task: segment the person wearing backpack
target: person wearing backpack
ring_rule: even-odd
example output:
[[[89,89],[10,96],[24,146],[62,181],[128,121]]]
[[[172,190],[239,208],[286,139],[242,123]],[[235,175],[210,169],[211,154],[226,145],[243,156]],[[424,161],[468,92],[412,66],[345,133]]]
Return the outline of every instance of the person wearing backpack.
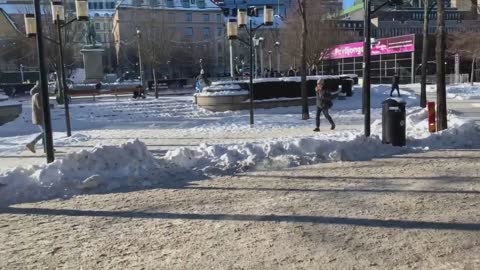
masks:
[[[321,79],[317,81],[317,85],[315,89],[316,91],[316,103],[317,107],[316,120],[316,127],[313,131],[318,132],[320,131],[320,115],[323,111],[323,114],[327,120],[328,120],[331,125],[331,130],[335,130],[335,124],[332,118],[329,113],[329,109],[333,106],[331,95],[328,89],[326,89],[325,84],[325,80]]]

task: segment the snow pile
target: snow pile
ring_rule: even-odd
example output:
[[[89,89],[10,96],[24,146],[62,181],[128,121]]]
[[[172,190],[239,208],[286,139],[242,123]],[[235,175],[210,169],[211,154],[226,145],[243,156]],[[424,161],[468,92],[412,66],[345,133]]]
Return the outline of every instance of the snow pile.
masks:
[[[20,202],[33,201],[70,196],[91,191],[96,192],[105,192],[122,187],[138,186],[150,186],[155,179],[162,178],[162,175],[168,175],[165,171],[159,170],[159,164],[147,149],[144,143],[136,140],[119,146],[98,146],[89,151],[85,150],[78,152],[67,154],[63,159],[59,159],[50,164],[38,166],[31,166],[26,168],[18,167],[6,171],[0,174],[0,183],[7,185],[0,189],[0,206]]]
[[[227,91],[221,91],[215,90],[217,91],[211,92],[202,91],[202,92],[195,95],[199,96],[235,96],[248,95],[249,93],[249,92],[245,90]]]
[[[4,101],[9,99],[10,98],[6,95],[2,93],[0,93],[0,101]]]
[[[369,138],[365,138],[361,131],[340,132],[333,134],[327,134],[314,137],[298,138],[286,141],[275,140],[257,144],[247,143],[236,145],[201,145],[195,148],[180,148],[167,152],[165,159],[178,166],[191,170],[197,170],[207,174],[240,172],[252,169],[271,169],[304,165],[329,161],[348,161],[369,160],[375,157],[388,156],[396,154],[429,149],[462,148],[480,147],[480,130],[473,122],[461,120],[454,115],[450,115],[449,129],[435,134],[430,134],[427,129],[426,110],[422,109],[409,115],[406,120],[407,124],[407,147],[395,147],[381,143],[381,121],[376,121],[373,125],[372,131],[373,135]]]
[[[334,137],[306,138],[300,138],[287,141],[271,141],[260,144],[245,143],[240,145],[201,145],[195,149],[181,148],[167,152],[165,159],[176,165],[187,169],[198,170],[207,174],[217,174],[242,172],[253,169],[273,169],[298,166],[330,161],[368,160],[376,156],[400,153],[406,149],[396,148],[382,144],[378,136],[367,138],[358,133],[340,133]]]
[[[472,86],[470,83],[463,83],[465,84],[460,84],[450,85],[446,87],[447,95],[447,97],[452,99],[463,100],[480,99],[480,84],[476,83]],[[437,91],[436,85],[427,85],[427,92],[434,93]]]
[[[227,145],[209,145],[203,144],[197,147],[187,148],[183,147],[168,151],[163,159],[156,160],[147,149],[145,144],[137,140],[118,146],[97,146],[91,150],[68,154],[64,158],[47,165],[14,168],[0,174],[0,184],[6,185],[0,189],[0,206],[23,202],[66,197],[86,193],[101,193],[123,188],[142,188],[157,185],[166,181],[183,181],[202,175],[218,175],[231,174],[252,170],[270,170],[331,161],[356,161],[431,149],[468,148],[480,147],[480,129],[472,122],[462,120],[454,115],[450,115],[449,129],[433,134],[427,132],[426,110],[420,109],[407,116],[407,147],[395,147],[381,143],[381,124],[378,120],[373,124],[371,137],[365,138],[361,131],[349,131],[320,134],[316,136],[278,140],[268,140],[257,143],[247,143]]]
[[[476,99],[480,99],[480,85],[463,84],[458,84],[460,85],[455,85],[447,87],[447,97],[449,98],[453,98],[463,100]]]

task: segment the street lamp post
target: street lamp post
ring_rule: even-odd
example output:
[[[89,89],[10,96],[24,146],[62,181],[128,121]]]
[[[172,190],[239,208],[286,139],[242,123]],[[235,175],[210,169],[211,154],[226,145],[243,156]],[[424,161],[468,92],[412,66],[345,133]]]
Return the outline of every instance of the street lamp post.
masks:
[[[277,55],[277,73],[280,74],[280,42],[276,41],[278,42],[275,42],[275,46]]]
[[[260,77],[264,77],[264,63],[263,50],[264,38],[262,37],[260,37],[259,40],[260,59]]]
[[[65,23],[65,13],[63,4],[59,1],[53,1],[51,5],[52,15],[52,19],[57,28],[57,40],[51,41],[58,45],[59,62],[58,77],[60,82],[59,85],[59,91],[61,91],[63,98],[65,113],[65,121],[68,138],[71,136],[71,128],[69,108],[68,87],[66,81],[66,75],[64,61],[64,56],[62,34],[61,29],[65,27],[71,23],[75,21],[88,21],[88,8],[86,0],[77,0],[75,4],[76,4],[76,10],[77,16],[71,20]]]
[[[52,1],[52,17],[57,26],[57,33],[59,37],[59,41],[51,40],[50,38],[43,36],[40,4],[40,0],[33,0],[34,8],[34,14],[26,14],[24,18],[25,22],[25,28],[27,37],[36,37],[37,43],[39,70],[39,78],[41,90],[41,97],[43,108],[44,137],[45,149],[47,157],[47,163],[53,162],[55,158],[54,155],[52,130],[48,88],[47,74],[44,51],[44,39],[51,41],[59,46],[60,67],[60,71],[62,74],[62,81],[59,86],[63,88],[65,107],[67,133],[69,137],[71,134],[68,103],[68,95],[65,77],[61,33],[60,29],[76,20],[81,21],[88,20],[88,6],[86,0],[76,0],[75,4],[76,8],[76,18],[66,23],[64,21],[64,9],[60,2]]]
[[[254,124],[254,105],[253,101],[254,97],[253,72],[254,72],[253,61],[253,48],[254,50],[253,38],[255,33],[260,27],[264,26],[269,26],[273,25],[273,10],[272,6],[264,6],[264,22],[256,27],[253,27],[253,21],[251,17],[256,16],[256,8],[250,7],[247,14],[247,10],[239,9],[237,13],[237,25],[233,22],[229,20],[227,27],[227,33],[229,40],[233,40],[237,39],[248,46],[249,46],[250,50],[250,62],[249,85],[250,111],[250,125],[253,126]],[[247,33],[249,37],[248,41],[241,39],[238,35],[238,28],[244,28]],[[247,27],[247,15],[249,20],[249,27]]]
[[[25,80],[24,79],[24,68],[23,64],[20,64],[20,68],[21,78],[22,85],[23,84]]]
[[[377,11],[386,5],[399,5],[403,4],[403,0],[388,0],[379,6],[372,10],[371,0],[364,0],[364,9],[365,13],[364,20],[364,41],[363,64],[363,94],[362,92],[363,105],[362,107],[364,115],[364,132],[366,137],[369,137],[371,132],[370,129],[370,112],[371,108],[370,103],[371,77],[370,73],[371,65],[371,16]]]
[[[43,120],[45,150],[47,155],[47,163],[50,163],[54,161],[53,139],[52,133],[51,118],[49,102],[48,86],[46,66],[44,53],[43,35],[41,21],[41,17],[40,0],[33,0],[34,8],[34,14],[25,14],[25,26],[27,37],[37,37],[38,65],[39,63],[39,76],[43,114]]]
[[[141,85],[143,90],[145,89],[144,80],[144,73],[142,60],[141,45],[141,32],[137,27],[136,31],[137,39],[137,46],[139,62],[139,69]]]
[[[269,74],[270,72],[269,77],[271,73],[272,75],[272,51],[270,50],[268,51],[269,57]]]

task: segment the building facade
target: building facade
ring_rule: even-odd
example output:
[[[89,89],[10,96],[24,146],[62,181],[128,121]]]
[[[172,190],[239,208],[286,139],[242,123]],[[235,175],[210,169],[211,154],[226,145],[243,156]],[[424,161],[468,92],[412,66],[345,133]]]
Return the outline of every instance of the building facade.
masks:
[[[372,37],[379,38],[390,37],[409,34],[419,34],[423,32],[423,23],[424,11],[422,5],[423,1],[413,0],[407,2],[401,7],[387,7],[376,12],[372,17]],[[445,16],[445,28],[447,33],[463,31],[477,32],[480,31],[480,21],[476,15],[472,13],[470,0],[453,0],[446,3]],[[340,29],[347,31],[353,31],[360,40],[363,36],[363,25],[364,11],[362,1],[357,1],[354,6],[342,11],[339,19],[337,23]],[[436,30],[436,9],[433,9],[429,15],[430,22],[429,33],[434,33]]]
[[[156,68],[156,74],[160,69],[159,76],[178,77],[189,77],[197,75],[200,70],[200,61],[205,70],[212,76],[225,72],[225,54],[224,56],[226,38],[225,31],[224,14],[220,8],[208,0],[166,0],[164,1],[151,1],[147,3],[135,1],[125,1],[117,7],[113,20],[113,34],[118,64],[123,70],[134,69],[138,62],[138,53],[140,49],[143,58],[148,57],[144,63],[146,70]],[[137,35],[137,29],[142,35]],[[146,72],[148,77],[151,72]]]

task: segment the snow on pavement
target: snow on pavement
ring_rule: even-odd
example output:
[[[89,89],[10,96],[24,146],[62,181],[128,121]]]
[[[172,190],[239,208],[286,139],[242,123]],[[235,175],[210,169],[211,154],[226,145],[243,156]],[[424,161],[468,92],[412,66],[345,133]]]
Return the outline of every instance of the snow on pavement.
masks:
[[[214,113],[197,108],[191,101],[191,97],[174,97],[157,100],[134,101],[130,100],[72,104],[72,124],[75,130],[84,129],[68,139],[60,133],[55,133],[55,145],[71,144],[93,140],[91,134],[102,131],[134,139],[137,128],[150,130],[152,134],[165,131],[165,135],[175,138],[188,134],[207,136],[234,133],[268,133],[273,127],[278,128],[268,137],[246,141],[235,141],[186,147],[176,147],[168,151],[163,158],[155,159],[143,141],[135,140],[119,145],[98,145],[93,148],[70,154],[47,165],[19,166],[0,172],[0,183],[6,185],[0,189],[0,206],[30,201],[69,197],[77,194],[110,192],[117,190],[155,186],[163,182],[190,179],[212,175],[232,174],[245,171],[281,168],[332,161],[368,160],[372,158],[428,149],[478,147],[480,134],[477,126],[454,115],[449,116],[449,129],[436,134],[427,133],[426,110],[418,108],[418,98],[409,92],[401,91],[408,104],[407,131],[408,147],[393,147],[381,143],[381,103],[390,92],[390,86],[377,86],[372,89],[372,137],[364,138],[362,130],[355,129],[332,132],[284,136],[282,131],[312,126],[312,121],[299,121],[299,107],[256,110],[256,125],[252,129],[248,123],[248,111]],[[25,123],[29,112],[0,129],[0,136],[13,135],[0,138],[0,152],[18,151],[36,130]],[[337,125],[362,123],[363,117],[360,112],[361,96],[357,87],[353,97],[335,101],[333,112]],[[59,115],[61,108],[57,108],[54,127],[61,130],[63,120]],[[315,112],[311,110],[312,117]]]
[[[164,158],[156,159],[149,152],[145,144],[137,140],[122,145],[106,146],[98,146],[91,150],[84,150],[77,153],[72,153],[47,165],[12,168],[0,174],[0,183],[5,185],[0,191],[0,206],[29,201],[35,201],[56,198],[63,198],[85,193],[101,193],[128,188],[145,188],[157,185],[163,182],[198,178],[202,175],[208,176],[213,175],[232,174],[252,170],[284,168],[330,161],[344,161],[367,160],[378,157],[431,149],[470,148],[480,147],[480,129],[472,122],[459,119],[450,114],[450,129],[434,134],[429,134],[424,128],[422,132],[418,127],[426,125],[426,110],[420,110],[408,116],[407,122],[412,127],[407,129],[408,147],[395,147],[381,143],[379,120],[373,124],[373,136],[366,138],[358,131],[342,132],[285,140],[270,139],[263,142],[232,145],[202,145],[191,148],[180,148],[167,152]]]
[[[448,85],[446,88],[447,94],[447,98],[461,100],[471,100],[480,99],[480,84],[475,82],[473,86],[471,83],[462,83],[464,84],[460,84]],[[432,93],[436,93],[436,85],[427,85],[427,92]]]
[[[230,112],[211,112],[197,107],[190,96],[175,96],[173,97],[163,97],[157,100],[153,99],[141,100],[105,100],[94,102],[73,103],[70,107],[71,121],[73,133],[84,138],[83,143],[88,138],[92,138],[102,130],[125,137],[136,138],[135,131],[139,129],[149,129],[152,134],[161,133],[171,138],[183,135],[205,135],[231,133],[256,133],[260,131],[283,128],[288,130],[304,127],[313,127],[313,121],[299,121],[300,107],[293,107],[255,110],[255,128],[249,127],[249,110]],[[27,141],[39,132],[37,127],[31,123],[31,105],[25,101],[21,116],[16,120],[0,127],[0,153],[9,153],[22,151]],[[337,126],[348,125],[361,125],[363,117],[360,110],[361,106],[361,91],[357,86],[352,97],[335,101],[331,113],[337,122]],[[372,87],[372,119],[379,119],[381,115],[381,103],[388,95],[390,90],[388,85]],[[65,132],[63,107],[57,106],[52,111],[52,125],[55,132]],[[410,108],[419,105],[416,96],[406,91],[401,91]],[[58,133],[54,142],[57,146],[76,142],[70,141],[64,136]],[[315,118],[315,106],[310,106],[311,118]],[[272,136],[279,137],[281,132]]]

